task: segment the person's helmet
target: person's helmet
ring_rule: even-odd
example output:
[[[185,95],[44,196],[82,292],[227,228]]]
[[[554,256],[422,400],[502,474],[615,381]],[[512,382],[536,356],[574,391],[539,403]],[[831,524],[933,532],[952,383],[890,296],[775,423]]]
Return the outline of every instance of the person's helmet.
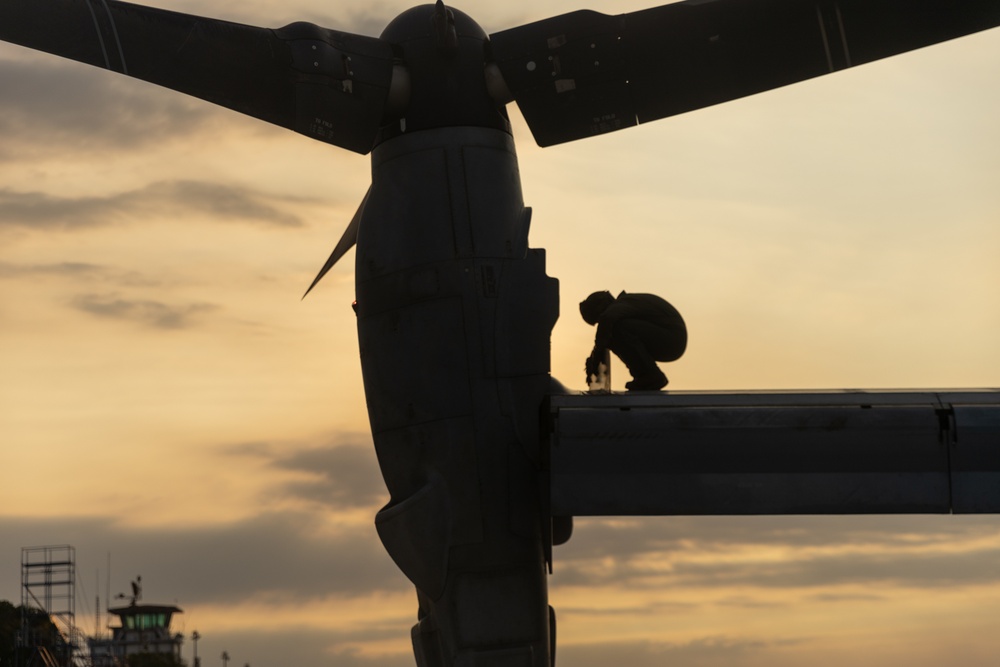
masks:
[[[593,293],[580,303],[580,313],[585,322],[592,325],[597,323],[601,315],[615,300],[609,291],[601,291]]]

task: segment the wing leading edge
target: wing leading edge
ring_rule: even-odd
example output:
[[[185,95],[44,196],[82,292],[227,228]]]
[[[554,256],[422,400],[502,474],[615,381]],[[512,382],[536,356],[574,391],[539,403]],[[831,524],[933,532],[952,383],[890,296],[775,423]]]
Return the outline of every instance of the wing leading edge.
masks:
[[[0,39],[114,71],[176,90],[362,154],[370,152],[382,117],[393,72],[392,47],[379,39],[326,29],[307,23],[294,23],[276,31],[111,0],[1,0],[0,5]]]
[[[614,17],[582,10],[490,35],[493,55],[538,144],[546,146],[600,134],[750,95],[994,27],[1000,24],[1000,0],[690,0]]]

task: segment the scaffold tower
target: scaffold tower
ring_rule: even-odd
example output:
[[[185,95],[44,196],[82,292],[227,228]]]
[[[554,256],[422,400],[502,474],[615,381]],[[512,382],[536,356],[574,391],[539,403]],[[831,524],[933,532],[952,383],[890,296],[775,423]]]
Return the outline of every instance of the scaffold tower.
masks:
[[[74,652],[79,646],[75,618],[76,565],[75,560],[75,548],[68,545],[25,547],[21,550],[21,573],[22,645],[29,646],[34,644],[27,621],[28,609],[39,609],[48,615],[62,634],[69,649],[65,658],[68,665],[74,664]]]

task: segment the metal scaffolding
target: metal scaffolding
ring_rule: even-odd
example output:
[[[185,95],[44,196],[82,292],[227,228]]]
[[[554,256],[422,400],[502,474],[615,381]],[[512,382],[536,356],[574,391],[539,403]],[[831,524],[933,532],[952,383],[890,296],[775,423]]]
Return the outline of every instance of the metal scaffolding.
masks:
[[[21,646],[37,645],[36,638],[32,637],[28,621],[29,609],[37,609],[48,615],[61,633],[68,649],[65,660],[67,665],[75,664],[74,654],[79,648],[75,606],[76,576],[75,548],[68,545],[26,547],[21,549],[21,603],[22,615]],[[46,649],[42,653],[44,662],[54,661]]]

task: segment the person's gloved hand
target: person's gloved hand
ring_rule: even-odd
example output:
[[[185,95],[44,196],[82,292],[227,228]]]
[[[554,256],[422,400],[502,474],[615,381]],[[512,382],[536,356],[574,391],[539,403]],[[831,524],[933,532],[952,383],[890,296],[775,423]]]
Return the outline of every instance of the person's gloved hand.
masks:
[[[585,369],[587,376],[586,381],[589,385],[592,376],[596,379],[599,372],[599,366],[602,360],[597,354],[593,354],[585,361]]]

